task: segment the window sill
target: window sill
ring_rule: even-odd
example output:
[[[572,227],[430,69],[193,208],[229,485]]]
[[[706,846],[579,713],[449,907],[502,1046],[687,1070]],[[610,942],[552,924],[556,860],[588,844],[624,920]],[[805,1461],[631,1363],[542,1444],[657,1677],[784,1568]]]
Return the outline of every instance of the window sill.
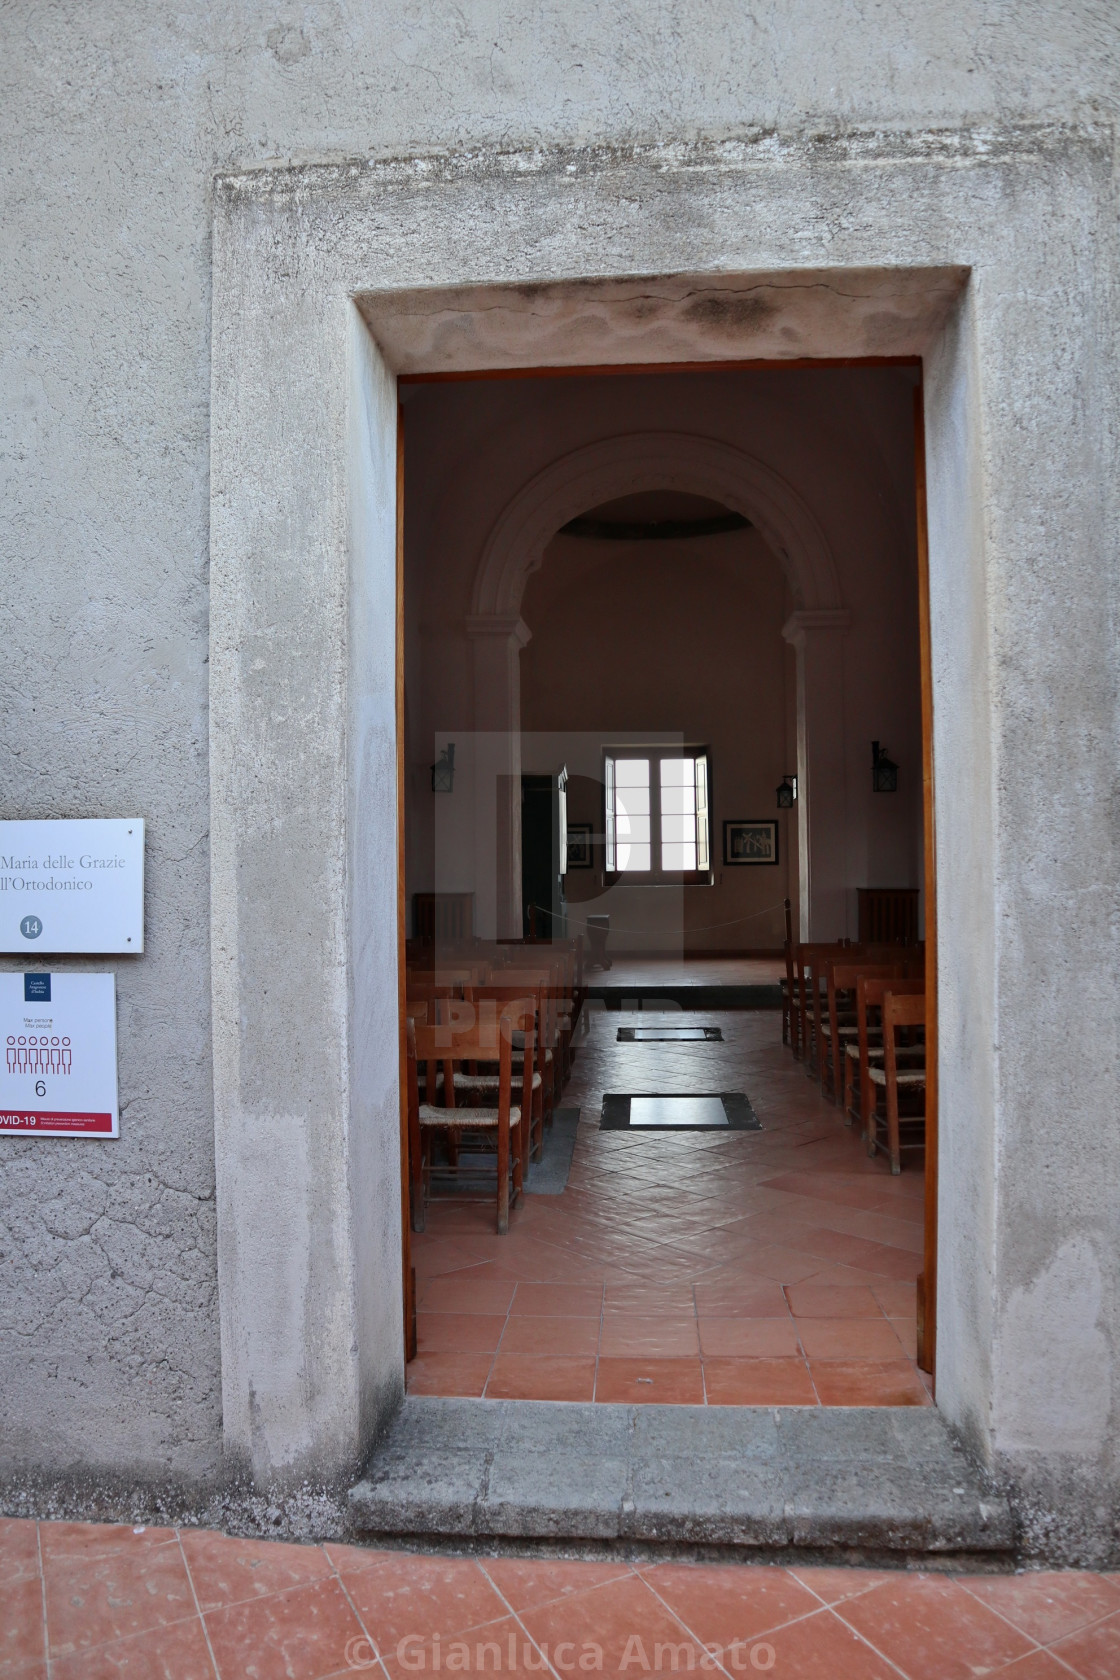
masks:
[[[683,886],[711,887],[715,885],[715,871],[662,874],[628,872],[601,873],[600,880],[604,889],[622,885],[652,888],[675,888]]]

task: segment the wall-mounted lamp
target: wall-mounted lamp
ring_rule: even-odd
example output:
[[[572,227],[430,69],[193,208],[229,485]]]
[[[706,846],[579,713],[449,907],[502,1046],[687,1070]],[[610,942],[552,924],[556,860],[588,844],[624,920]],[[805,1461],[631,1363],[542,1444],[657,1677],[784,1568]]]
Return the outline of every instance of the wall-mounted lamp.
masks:
[[[890,759],[885,748],[881,748],[879,741],[872,741],[873,790],[877,793],[895,793],[898,789],[898,765]]]
[[[450,742],[445,748],[437,761],[431,768],[432,789],[434,793],[452,793],[454,785],[455,744]]]
[[[797,778],[795,774],[787,773],[776,790],[777,808],[782,809],[791,809],[795,805],[797,797]]]

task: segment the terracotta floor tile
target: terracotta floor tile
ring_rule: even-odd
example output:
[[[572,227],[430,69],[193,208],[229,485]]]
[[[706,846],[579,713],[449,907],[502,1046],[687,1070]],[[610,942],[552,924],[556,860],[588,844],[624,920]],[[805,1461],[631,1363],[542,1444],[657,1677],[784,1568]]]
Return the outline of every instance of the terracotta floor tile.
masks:
[[[441,1668],[477,1675],[508,1674],[533,1674],[538,1677],[547,1670],[546,1660],[516,1619],[508,1616],[502,1620],[490,1623],[440,1642],[439,1657]],[[407,1680],[417,1672],[432,1673],[435,1666],[436,1649],[433,1642],[414,1638],[385,1659],[385,1670],[390,1680]],[[422,1659],[425,1666],[419,1671],[417,1665]],[[353,1674],[353,1669],[346,1671],[346,1680]]]
[[[1033,1643],[950,1579],[906,1573],[838,1606],[839,1614],[874,1646],[903,1670],[910,1680],[973,1680],[976,1675],[995,1670],[1028,1653]]]
[[[363,1622],[384,1655],[394,1655],[399,1641],[413,1634],[426,1641],[499,1620],[508,1614],[507,1606],[474,1559],[397,1553],[371,1568],[345,1574],[345,1586]]]
[[[630,1575],[632,1571],[628,1563],[599,1562],[568,1560],[558,1561],[545,1558],[499,1558],[482,1559],[481,1567],[515,1612],[520,1613]]]
[[[529,1316],[541,1316],[590,1317],[598,1320],[601,1314],[602,1302],[602,1289],[580,1284],[547,1284],[527,1282],[519,1284],[510,1311],[512,1317]]]
[[[800,1357],[800,1346],[796,1324],[787,1316],[783,1318],[772,1317],[763,1319],[703,1317],[699,1320],[700,1345],[705,1362],[712,1356],[739,1357]]]
[[[883,1405],[923,1405],[931,1403],[929,1394],[912,1362],[900,1359],[895,1361],[847,1360],[810,1361],[810,1369],[821,1404],[840,1406]]]
[[[589,1401],[594,1397],[595,1377],[595,1359],[593,1355],[580,1357],[548,1356],[498,1352],[485,1392],[488,1399],[507,1399]]]
[[[802,1358],[747,1359],[705,1358],[704,1375],[708,1405],[818,1405],[819,1401],[808,1367]]]
[[[696,1318],[634,1316],[618,1315],[604,1317],[602,1329],[601,1350],[604,1356],[612,1358],[627,1358],[649,1354],[665,1358],[686,1357],[700,1353]]]
[[[596,1402],[612,1403],[703,1404],[704,1386],[699,1358],[636,1358],[608,1357],[600,1355],[595,1390]]]
[[[917,1324],[915,1316],[904,1319],[892,1318],[888,1320],[906,1355],[914,1361],[917,1357]]]
[[[638,1569],[648,1584],[705,1646],[716,1645],[729,1652],[734,1643],[748,1642],[770,1630],[819,1609],[817,1598],[783,1568],[742,1566],[731,1569],[722,1566],[665,1563]]]
[[[1120,1673],[1120,1613],[1093,1624],[1054,1644],[1052,1648],[1055,1654],[1071,1667],[1084,1680],[1115,1680]]]
[[[1120,1577],[1078,1572],[1033,1571],[1010,1576],[966,1576],[960,1578],[960,1585],[1041,1645],[1049,1645],[1086,1625],[1120,1609]]]
[[[37,1575],[26,1574],[10,1579],[0,1578],[0,1675],[6,1678],[34,1662],[43,1662],[46,1655],[43,1619],[42,1585]]]
[[[904,1350],[889,1321],[880,1317],[876,1319],[822,1319],[798,1318],[797,1327],[805,1353],[810,1360],[889,1360],[903,1358]]]
[[[38,1524],[32,1520],[0,1518],[0,1579],[9,1581],[24,1575],[39,1575],[39,1557]]]
[[[600,1323],[599,1318],[526,1317],[508,1320],[501,1342],[500,1357],[510,1354],[565,1355],[594,1355],[598,1348]]]
[[[798,1237],[798,1245],[806,1252],[821,1257],[859,1266],[872,1274],[894,1280],[914,1278],[921,1271],[922,1259],[920,1254],[821,1227]]]
[[[173,1529],[124,1524],[71,1523],[61,1522],[40,1524],[40,1541],[44,1568],[55,1558],[79,1559],[121,1553],[136,1556],[169,1547],[178,1552],[178,1537]]]
[[[604,1315],[687,1317],[695,1313],[691,1285],[683,1284],[665,1286],[645,1283],[623,1284],[607,1280],[604,1291]]]
[[[768,1634],[765,1639],[754,1642],[749,1653],[752,1667],[769,1669],[775,1678],[788,1676],[790,1680],[899,1680],[899,1672],[827,1608]]]
[[[399,1562],[401,1554],[397,1551],[378,1547],[325,1542],[322,1548],[334,1570],[344,1576],[387,1563]]]
[[[433,1312],[504,1316],[508,1312],[517,1282],[492,1276],[473,1278],[467,1274],[454,1277],[439,1277],[426,1282],[419,1287],[417,1305],[418,1313]],[[432,1210],[431,1218],[438,1217],[438,1210]]]
[[[893,1578],[894,1572],[854,1567],[798,1566],[790,1571],[798,1580],[827,1604],[838,1604],[844,1599],[855,1596]]]
[[[789,1310],[781,1285],[770,1280],[705,1278],[697,1281],[694,1291],[697,1309],[699,1315],[724,1317],[741,1316],[751,1318],[774,1317],[787,1318]]]
[[[786,1290],[791,1312],[797,1317],[820,1319],[832,1318],[845,1319],[861,1318],[880,1319],[884,1316],[881,1306],[872,1290],[866,1286],[833,1287],[808,1281],[791,1287]]]
[[[422,1354],[407,1365],[407,1388],[410,1393],[478,1398],[482,1396],[492,1363],[492,1355]]]
[[[195,1615],[188,1619],[86,1650],[77,1651],[66,1657],[52,1659],[51,1680],[214,1680],[214,1669],[201,1620]],[[26,1680],[22,1671],[17,1680]]]
[[[1047,1650],[1037,1650],[991,1673],[991,1680],[1071,1680],[1072,1670]]]
[[[595,1661],[594,1646],[599,1648],[604,1676],[637,1675],[672,1671],[674,1650],[681,1670],[699,1669],[702,1649],[645,1583],[634,1574],[545,1606],[521,1612],[521,1620],[542,1649],[546,1644],[554,1657],[563,1641],[575,1642],[572,1673],[579,1674],[578,1661],[582,1654]],[[658,1645],[664,1647],[658,1660]]]
[[[327,1577],[332,1569],[330,1561],[320,1547],[230,1537],[210,1531],[183,1529],[181,1543],[200,1608],[204,1611]]]
[[[178,1543],[136,1550],[99,1552],[92,1548],[86,1557],[69,1555],[52,1559],[45,1567],[47,1617],[51,1654],[61,1656],[72,1651],[159,1627],[195,1614],[194,1598]]]
[[[417,1318],[417,1343],[419,1353],[493,1353],[496,1349],[507,1321],[505,1316],[447,1312],[419,1312]]]
[[[338,1581],[333,1578],[210,1612],[204,1619],[222,1680],[314,1680],[348,1670],[347,1645],[364,1637],[362,1628]]]

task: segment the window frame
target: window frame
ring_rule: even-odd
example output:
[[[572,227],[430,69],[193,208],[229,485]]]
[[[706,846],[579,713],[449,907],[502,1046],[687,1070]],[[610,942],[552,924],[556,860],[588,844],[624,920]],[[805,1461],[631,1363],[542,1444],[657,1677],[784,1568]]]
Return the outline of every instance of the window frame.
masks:
[[[658,744],[603,747],[603,790],[604,884],[641,886],[714,885],[712,772],[711,751],[707,744]],[[694,870],[667,870],[652,867],[653,858],[660,858],[662,839],[661,781],[660,764],[663,759],[701,758],[705,764],[705,781],[707,820],[708,865]],[[611,869],[606,866],[615,816],[611,794],[614,785],[613,766],[618,760],[648,760],[650,767],[650,845],[651,867],[648,871]]]

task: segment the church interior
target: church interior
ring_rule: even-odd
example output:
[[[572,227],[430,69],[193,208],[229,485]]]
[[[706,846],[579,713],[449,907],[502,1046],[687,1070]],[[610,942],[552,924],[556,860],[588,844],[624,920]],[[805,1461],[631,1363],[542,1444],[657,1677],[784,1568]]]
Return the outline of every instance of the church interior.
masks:
[[[914,413],[918,366],[900,361],[869,365],[647,369],[402,380],[405,988],[406,1318],[409,1392],[499,1398],[751,1405],[926,1405],[933,1389],[919,1341],[926,1207],[926,919],[921,636]]]

